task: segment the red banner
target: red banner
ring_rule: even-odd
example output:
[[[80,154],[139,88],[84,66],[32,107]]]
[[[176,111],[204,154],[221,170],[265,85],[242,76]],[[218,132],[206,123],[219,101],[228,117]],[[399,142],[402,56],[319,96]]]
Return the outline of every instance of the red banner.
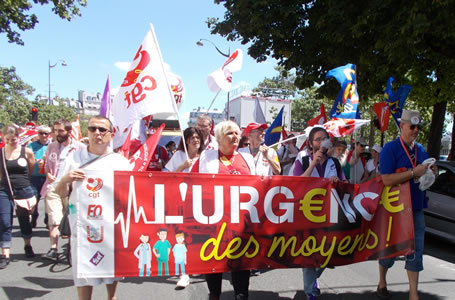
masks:
[[[331,184],[327,179],[279,176],[270,177],[219,175],[151,172],[114,172],[114,212],[115,276],[139,276],[141,268],[150,269],[151,276],[157,276],[160,268],[163,275],[176,275],[176,266],[184,267],[186,275],[246,269],[289,268],[309,266],[323,267],[344,265],[362,261],[408,254],[414,249],[412,211],[408,184],[390,188],[375,179],[363,184],[355,185],[341,183]]]

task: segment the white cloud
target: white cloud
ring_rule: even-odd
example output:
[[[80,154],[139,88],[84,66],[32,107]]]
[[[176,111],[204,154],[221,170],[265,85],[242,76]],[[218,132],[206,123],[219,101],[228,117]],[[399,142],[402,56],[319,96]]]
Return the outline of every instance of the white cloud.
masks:
[[[119,61],[114,63],[114,66],[123,71],[128,71],[130,67],[131,63],[132,62],[123,62]]]

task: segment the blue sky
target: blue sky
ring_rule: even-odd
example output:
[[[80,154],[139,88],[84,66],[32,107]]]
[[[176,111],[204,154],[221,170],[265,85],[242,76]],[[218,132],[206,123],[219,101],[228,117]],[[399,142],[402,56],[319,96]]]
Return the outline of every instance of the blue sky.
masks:
[[[201,38],[211,39],[223,52],[234,51],[237,47],[244,51],[244,60],[242,70],[233,74],[233,88],[247,83],[252,88],[265,78],[274,76],[276,63],[273,59],[263,63],[257,63],[247,55],[247,47],[237,42],[229,42],[219,36],[211,35],[205,22],[208,17],[222,17],[224,13],[224,6],[214,4],[212,0],[200,1],[152,1],[148,0],[122,1],[118,0],[102,1],[89,0],[87,8],[82,8],[82,16],[70,22],[62,20],[51,12],[52,5],[40,6],[35,4],[31,11],[37,15],[39,22],[34,29],[21,33],[25,46],[10,44],[4,34],[0,35],[1,67],[15,66],[17,74],[26,82],[36,89],[32,99],[38,94],[48,95],[48,62],[55,63],[62,58],[69,65],[65,68],[59,65],[51,70],[51,84],[52,96],[67,97],[77,99],[79,89],[91,92],[103,92],[108,73],[110,77],[111,89],[119,87],[127,71],[118,68],[125,62],[131,62],[149,27],[149,23],[153,24],[165,63],[169,65],[171,71],[181,77],[186,91],[185,101],[180,109],[180,113],[187,112],[199,106],[207,108],[215,95],[207,87],[207,76],[222,65],[226,58],[220,55],[213,46],[207,43],[201,48],[195,44]],[[227,94],[223,90],[215,100],[214,107],[224,109]]]

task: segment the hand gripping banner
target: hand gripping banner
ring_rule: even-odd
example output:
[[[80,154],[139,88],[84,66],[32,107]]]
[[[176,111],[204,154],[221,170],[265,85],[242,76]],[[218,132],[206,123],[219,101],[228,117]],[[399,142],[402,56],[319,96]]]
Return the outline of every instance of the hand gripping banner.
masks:
[[[363,184],[356,185],[341,183],[332,184],[326,179],[321,178],[278,176],[271,177],[152,172],[118,172],[114,174],[87,171],[86,181],[76,183],[70,200],[72,209],[77,215],[77,246],[71,249],[77,253],[77,273],[79,277],[89,277],[124,276],[128,277],[197,274],[235,270],[339,266],[363,261],[409,254],[414,251],[414,237],[409,184],[385,188],[379,177]]]

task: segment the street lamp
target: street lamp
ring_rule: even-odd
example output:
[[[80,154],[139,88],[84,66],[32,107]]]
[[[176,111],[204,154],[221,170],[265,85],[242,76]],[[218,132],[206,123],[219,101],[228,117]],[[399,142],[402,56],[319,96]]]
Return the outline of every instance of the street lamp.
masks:
[[[204,46],[203,42],[201,41],[206,41],[213,45],[219,54],[220,54],[225,57],[229,57],[230,55],[230,50],[228,47],[228,53],[226,54],[221,51],[213,42],[207,39],[200,39],[196,44],[200,47]],[[228,121],[229,119],[229,91],[227,94],[227,106],[226,117]]]
[[[49,89],[49,98],[48,98],[50,106],[51,105],[53,105],[53,102],[51,98],[51,68],[52,68],[56,67],[60,62],[61,66],[67,66],[66,62],[63,60],[59,60],[54,64],[52,66],[49,59],[48,69]]]

